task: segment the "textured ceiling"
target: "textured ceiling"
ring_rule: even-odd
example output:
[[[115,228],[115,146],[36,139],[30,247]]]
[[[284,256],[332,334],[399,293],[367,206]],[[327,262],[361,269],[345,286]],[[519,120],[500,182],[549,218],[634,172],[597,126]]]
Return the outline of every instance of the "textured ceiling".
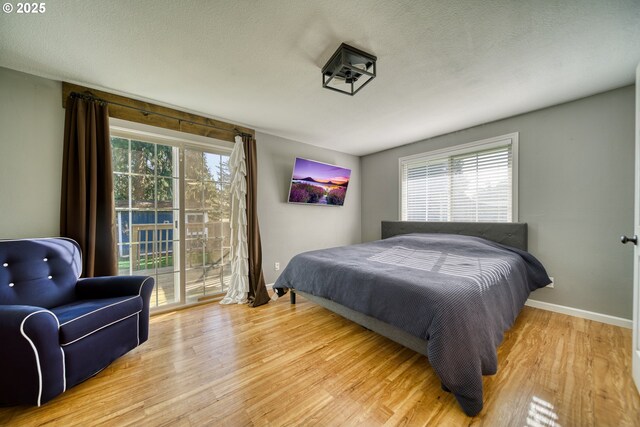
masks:
[[[136,96],[246,125],[271,134],[358,155],[365,154],[567,101],[633,83],[635,66],[640,62],[640,0],[542,0],[498,1],[356,0],[94,1],[47,1],[44,15],[0,14],[0,66]],[[353,98],[321,88],[320,69],[342,41],[378,56],[378,77]]]

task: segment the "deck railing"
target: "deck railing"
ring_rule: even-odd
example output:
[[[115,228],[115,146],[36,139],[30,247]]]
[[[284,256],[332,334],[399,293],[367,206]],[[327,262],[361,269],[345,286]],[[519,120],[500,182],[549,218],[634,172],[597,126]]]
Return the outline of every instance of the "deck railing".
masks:
[[[130,257],[132,270],[136,270],[147,269],[150,260],[160,265],[164,259],[165,265],[169,265],[170,259],[172,252],[172,242],[171,233],[174,224],[168,223],[166,224],[138,224],[132,225]],[[151,244],[151,250],[148,249]]]

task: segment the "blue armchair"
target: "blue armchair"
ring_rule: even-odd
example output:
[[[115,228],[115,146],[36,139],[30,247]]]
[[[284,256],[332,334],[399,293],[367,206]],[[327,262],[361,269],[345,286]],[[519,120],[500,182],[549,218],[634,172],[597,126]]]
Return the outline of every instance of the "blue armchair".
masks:
[[[153,278],[141,276],[104,277],[80,279],[82,262],[80,248],[74,240],[62,238],[0,241],[0,405],[28,404],[41,405],[73,386],[93,376],[112,362],[148,339],[149,315],[149,302],[154,284]]]

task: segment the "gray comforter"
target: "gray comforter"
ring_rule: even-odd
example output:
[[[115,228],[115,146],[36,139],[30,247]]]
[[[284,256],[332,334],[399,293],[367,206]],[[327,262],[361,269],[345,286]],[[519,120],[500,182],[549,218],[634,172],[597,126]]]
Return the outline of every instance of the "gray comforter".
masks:
[[[443,234],[409,234],[373,242],[302,253],[294,257],[274,284],[274,288],[295,289],[330,300],[402,329],[428,342],[427,353],[429,361],[445,388],[453,392],[465,413],[472,416],[479,412],[483,405],[482,375],[496,374],[497,368],[497,348],[503,338],[503,333],[512,325],[531,291],[549,284],[550,280],[540,262],[527,252],[475,237]]]

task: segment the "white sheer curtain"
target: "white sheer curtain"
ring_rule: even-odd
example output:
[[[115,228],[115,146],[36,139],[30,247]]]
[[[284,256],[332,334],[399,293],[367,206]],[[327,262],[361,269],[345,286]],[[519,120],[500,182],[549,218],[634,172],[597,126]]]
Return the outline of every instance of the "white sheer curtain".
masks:
[[[247,222],[246,205],[246,165],[242,137],[235,136],[235,144],[229,162],[232,179],[231,188],[231,260],[232,272],[230,284],[226,296],[222,299],[221,304],[242,304],[247,302],[249,289],[248,272]]]

